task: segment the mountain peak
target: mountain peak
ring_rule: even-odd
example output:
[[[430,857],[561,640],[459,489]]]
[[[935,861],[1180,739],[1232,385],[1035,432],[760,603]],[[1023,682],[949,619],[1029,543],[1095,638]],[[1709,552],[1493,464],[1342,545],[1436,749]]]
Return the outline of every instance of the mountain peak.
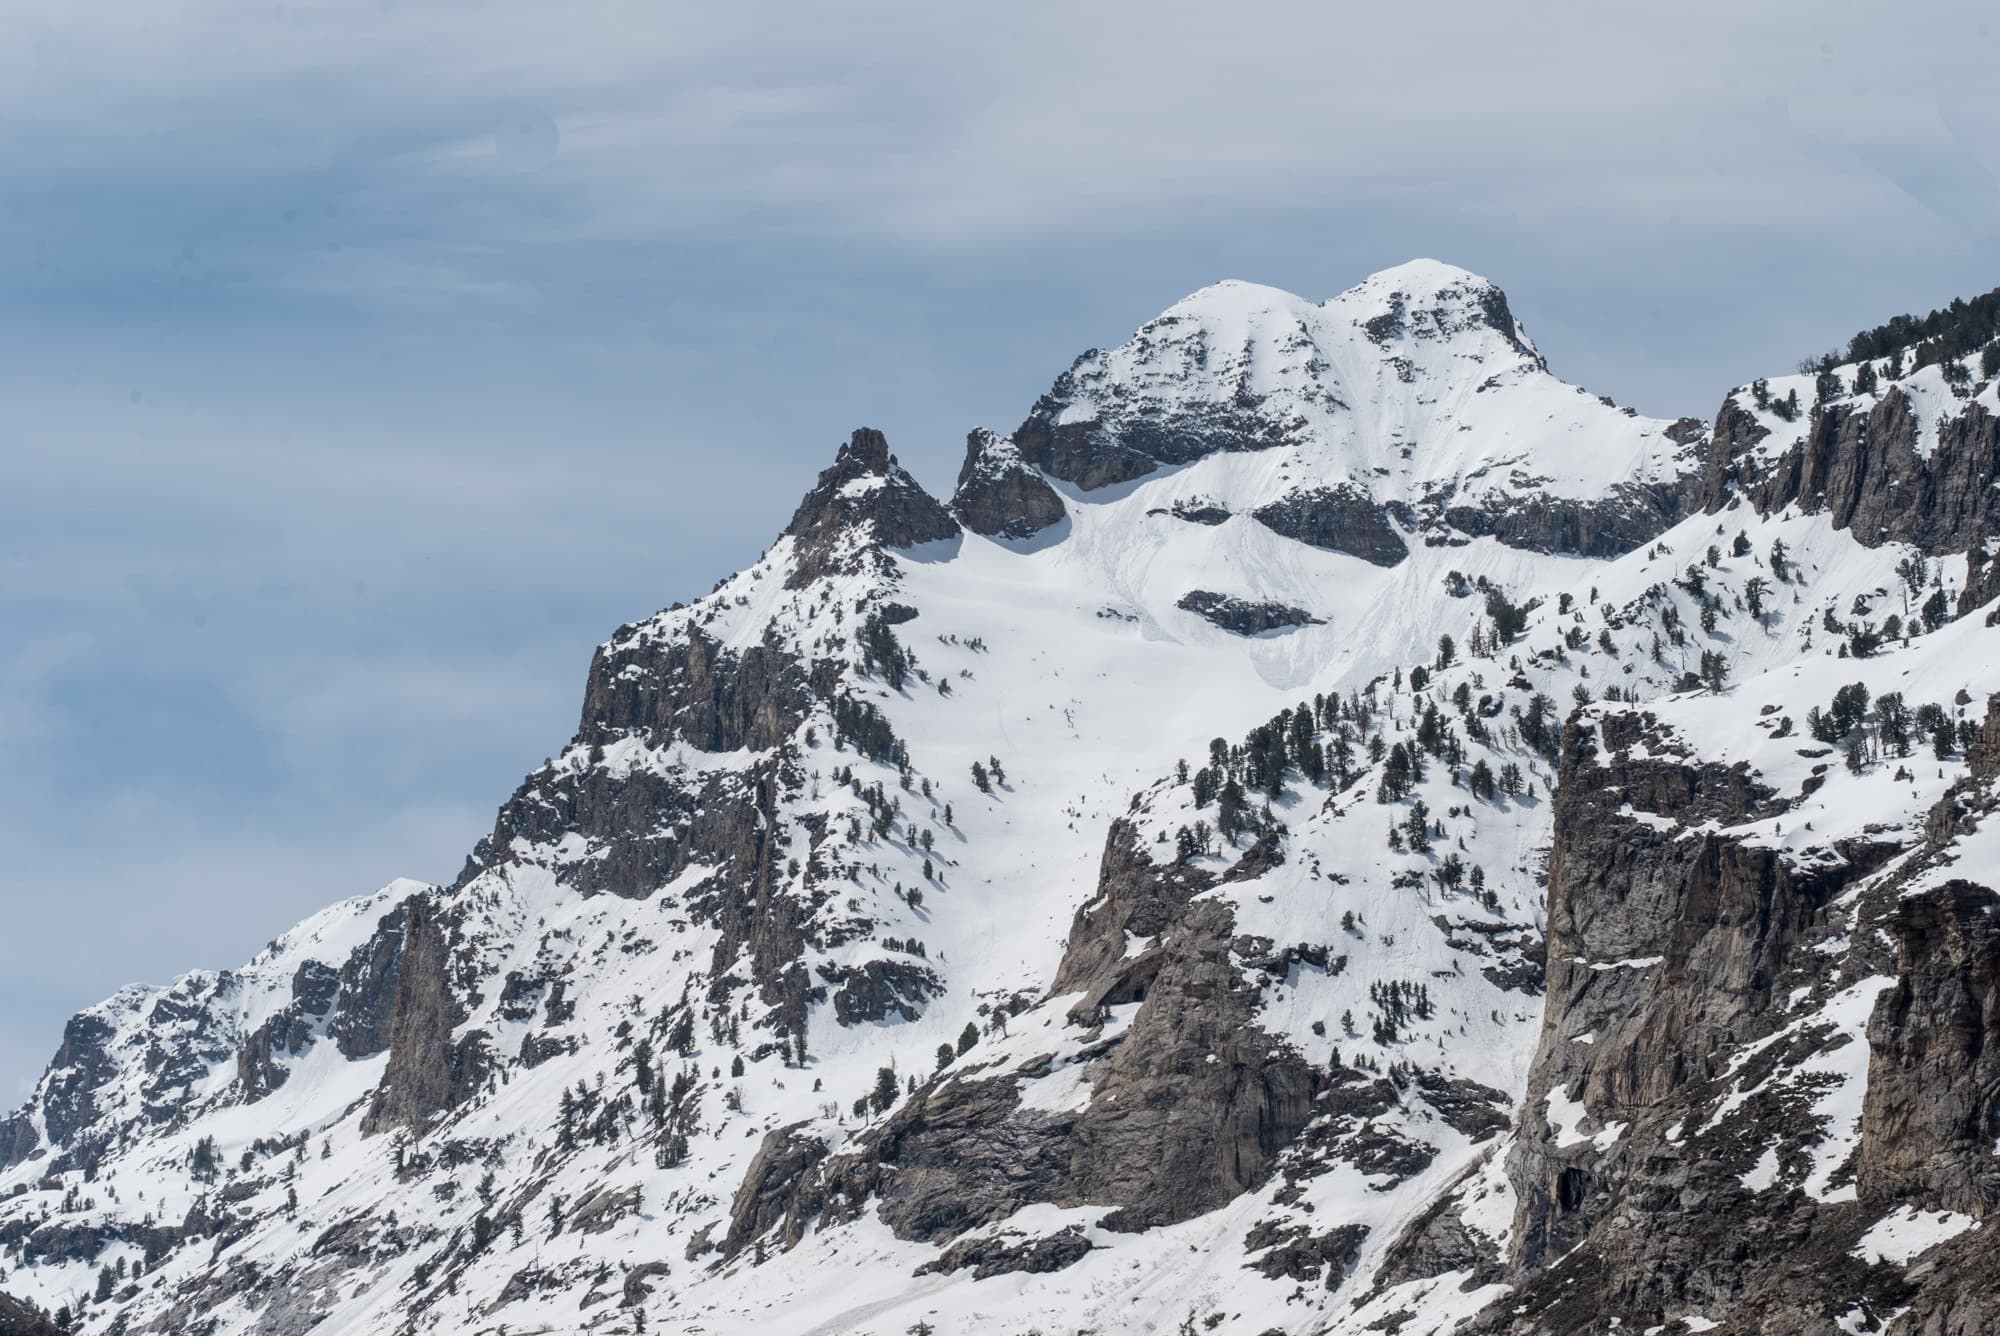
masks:
[[[796,541],[796,563],[791,582],[795,588],[834,571],[855,569],[871,547],[907,547],[924,542],[948,540],[960,533],[956,520],[895,460],[881,431],[866,427],[856,429],[801,503],[784,533]]]
[[[1505,293],[1488,278],[1435,259],[1419,258],[1377,272],[1322,305],[1329,313],[1355,322],[1379,345],[1404,340],[1431,341],[1491,331],[1515,351],[1541,365],[1540,355],[1511,311]]]
[[[1463,291],[1498,290],[1497,285],[1483,276],[1448,262],[1426,257],[1418,257],[1372,273],[1347,291],[1372,290],[1401,293],[1412,298],[1434,297]]]
[[[1240,279],[1212,284],[1180,300],[1115,348],[1085,353],[1044,395],[1012,437],[1027,465],[1088,492],[1228,455],[1281,451],[1229,482],[1216,465],[1204,465],[1203,487],[1239,491],[1240,508],[1330,509],[1333,528],[1351,528],[1345,516],[1386,507],[1440,539],[1492,532],[1526,547],[1608,554],[1651,536],[1677,515],[1680,479],[1693,464],[1686,438],[1553,377],[1497,285],[1477,273],[1422,257],[1378,272],[1322,303]],[[1372,522],[1364,550],[1384,557],[1402,551]]]
[[[1337,295],[1316,303],[1284,288],[1237,278],[1226,278],[1201,287],[1167,308],[1160,318],[1217,314],[1304,313],[1316,308],[1335,308],[1364,301],[1399,297],[1414,308],[1463,305],[1479,309],[1496,294],[1504,304],[1505,295],[1491,279],[1451,263],[1426,257],[1419,257],[1376,271]]]
[[[1269,314],[1299,316],[1311,311],[1314,303],[1285,289],[1231,277],[1197,289],[1168,307],[1150,325],[1182,319],[1248,318]]]
[[[887,476],[894,461],[889,452],[885,435],[879,429],[860,427],[853,431],[848,441],[838,449],[834,469],[858,476]]]

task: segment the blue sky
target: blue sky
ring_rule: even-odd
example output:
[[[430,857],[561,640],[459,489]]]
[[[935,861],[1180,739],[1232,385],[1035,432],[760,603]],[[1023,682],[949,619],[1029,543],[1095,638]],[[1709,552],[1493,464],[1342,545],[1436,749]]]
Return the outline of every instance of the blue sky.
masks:
[[[236,962],[308,911],[398,875],[448,879],[516,780],[571,733],[590,648],[619,623],[705,589],[761,550],[852,426],[879,425],[922,480],[948,488],[970,426],[1010,427],[1078,351],[1111,343],[1194,287],[1238,276],[1324,297],[1379,267],[1428,253],[1499,281],[1560,374],[1652,413],[1711,415],[1729,383],[1790,366],[1866,323],[1994,286],[2000,130],[1982,8],[1697,4],[1643,17],[1596,5],[1367,7],[1259,4],[705,6],[434,0],[187,0],[135,9],[15,0],[0,59],[0,840],[0,1097],[20,1091],[53,1051],[64,1016],[126,982]]]

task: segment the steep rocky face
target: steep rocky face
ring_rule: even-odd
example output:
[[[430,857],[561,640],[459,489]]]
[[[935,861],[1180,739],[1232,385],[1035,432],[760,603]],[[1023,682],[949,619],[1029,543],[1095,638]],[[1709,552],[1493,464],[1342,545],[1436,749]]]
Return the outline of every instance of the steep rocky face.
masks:
[[[784,533],[796,542],[797,559],[787,587],[803,588],[828,575],[853,571],[877,547],[901,548],[952,539],[960,533],[958,522],[891,457],[885,436],[877,430],[858,428],[801,503]]]
[[[1252,511],[1253,517],[1271,531],[1324,550],[1344,553],[1383,567],[1395,566],[1407,557],[1409,549],[1396,526],[1415,523],[1407,507],[1382,506],[1356,486],[1299,491]]]
[[[969,434],[966,454],[949,508],[970,531],[991,537],[1025,540],[1062,522],[1068,516],[1060,496],[1041,473],[1028,463],[1014,443],[989,431],[979,430]]]
[[[1811,767],[1797,793],[1760,784],[1746,765],[1709,762],[1654,716],[1626,709],[1568,729],[1550,869],[1549,1003],[1508,1171],[1518,1194],[1511,1261],[1519,1289],[1477,1329],[1548,1334],[1595,1330],[1609,1312],[1636,1326],[1693,1314],[1735,1332],[1807,1333],[1916,1308],[1934,1314],[1920,1330],[1971,1331],[1991,1308],[1987,1285],[1951,1271],[1952,1237],[1994,1209],[1994,1082],[1986,1056],[2000,1000],[1990,889],[1948,874],[1994,801],[1982,745],[1962,779],[1901,822],[1871,822],[1798,855],[1774,837],[1788,826],[1808,832],[1844,809],[1825,762]],[[1933,1267],[1897,1266],[1936,1244],[1950,1248]]]
[[[1879,394],[1813,408],[1801,429],[1771,422],[1733,395],[1718,416],[1704,473],[1699,504],[1712,514],[1740,495],[1764,515],[1794,504],[1829,516],[1836,528],[1850,531],[1865,545],[1904,541],[1931,555],[1966,552],[1994,532],[2000,515],[1992,484],[2000,473],[2000,420],[1979,397],[1960,398],[1933,382],[1938,376],[1934,368],[1908,385],[1890,385]],[[1780,450],[1774,428],[1798,438]]]
[[[248,1100],[258,1099],[281,1087],[289,1076],[289,1066],[280,1060],[301,1055],[315,1039],[318,1023],[327,1017],[340,994],[341,978],[334,969],[319,961],[302,961],[292,980],[291,1001],[257,1028],[245,1042],[237,1057],[238,1079]]]
[[[27,1111],[22,1108],[0,1122],[0,1167],[11,1167],[25,1161],[40,1145],[40,1134]]]
[[[1820,876],[1794,869],[1774,850],[1751,848],[1726,833],[1687,835],[1712,823],[1726,830],[1783,813],[1786,805],[1744,771],[1673,756],[1671,737],[1648,715],[1627,713],[1567,729],[1549,872],[1548,990],[1543,1033],[1523,1108],[1523,1124],[1509,1169],[1521,1201],[1515,1232],[1517,1265],[1533,1269],[1568,1251],[1621,1203],[1633,1166],[1621,1143],[1634,1124],[1673,1109],[1675,1093],[1714,1081],[1742,1044],[1770,1030],[1779,990],[1798,981],[1790,968],[1804,941],[1827,937],[1821,917],[1830,899],[1874,861],[1864,849]]]
[[[1866,1201],[1922,1200],[1939,1208],[1985,1218],[2000,1204],[2000,1166],[1993,1151],[2000,1129],[2000,995],[2000,896],[1987,886],[1956,880],[1900,903],[1889,925],[1897,944],[1897,981],[1879,1000],[1867,1028],[1870,1062],[1856,1179]]]
[[[451,928],[437,909],[420,896],[405,901],[404,940],[389,1034],[389,1060],[360,1127],[364,1136],[418,1124],[465,1101],[484,1080],[490,1065],[485,1033],[476,1030],[454,1040],[454,1033],[465,1015],[453,974]]]
[[[1674,481],[1656,484],[1615,486],[1603,497],[1589,500],[1529,497],[1504,505],[1463,505],[1446,498],[1433,498],[1424,509],[1440,514],[1444,523],[1458,534],[1470,537],[1490,535],[1509,546],[1537,552],[1569,554],[1595,558],[1611,558],[1636,549],[1658,537],[1692,509],[1686,483]]]
[[[777,1228],[787,1246],[799,1242],[815,1219],[847,1220],[866,1202],[901,1236],[940,1244],[1037,1203],[1110,1207],[1104,1228],[1139,1231],[1185,1220],[1228,1202],[1267,1180],[1280,1154],[1314,1115],[1325,1078],[1254,1021],[1258,991],[1240,967],[1232,913],[1222,904],[1191,906],[1188,899],[1213,880],[1198,869],[1154,865],[1138,846],[1133,826],[1120,821],[1108,837],[1097,900],[1080,913],[1052,992],[1081,995],[1069,1013],[1079,1052],[1066,1062],[1091,1067],[1091,1099],[1078,1111],[1049,1112],[1022,1104],[1020,1081],[1046,1078],[1056,1063],[1052,1055],[1037,1055],[1014,1073],[928,1082],[853,1150],[829,1158],[825,1144],[793,1127],[770,1133],[735,1199],[726,1249],[737,1252],[766,1230]],[[1047,1269],[1082,1253],[1059,1246],[980,1256],[988,1272]],[[1226,876],[1255,876],[1276,856],[1275,841],[1255,845]],[[1155,938],[1158,944],[1133,961],[1121,958],[1128,934]],[[1125,1025],[1108,1027],[1110,1011],[1133,1008]]]
[[[1215,873],[1179,862],[1160,867],[1143,850],[1137,825],[1121,818],[1109,827],[1099,868],[1095,896],[1077,911],[1050,990],[1053,995],[1083,994],[1080,1007],[1092,1011],[1107,1004],[1144,1000],[1144,982],[1156,976],[1161,957],[1156,951],[1138,953],[1151,958],[1143,965],[1136,964],[1128,943],[1160,939],[1193,897],[1215,885]]]
[[[1266,1181],[1280,1155],[1311,1119],[1326,1077],[1252,1022],[1258,991],[1234,960],[1233,916],[1221,905],[1201,905],[1179,917],[1128,1033],[1093,1091],[1092,1104],[1073,1133],[1079,1195],[1086,1201],[1119,1205],[1104,1221],[1107,1228],[1143,1229],[1185,1220],[1221,1205]]]
[[[622,633],[597,651],[589,673],[578,737],[607,742],[627,733],[681,741],[702,751],[767,750],[792,735],[807,710],[830,689],[839,667],[829,662],[807,663],[770,641],[733,650],[723,647],[697,626],[683,636],[664,641],[635,632]]]
[[[85,1013],[72,1018],[65,1027],[62,1043],[51,1063],[41,1104],[43,1124],[51,1141],[67,1145],[92,1125],[98,1114],[96,1090],[116,1075],[118,1069],[106,1046],[114,1034],[111,1025],[101,1017]]]
[[[1110,427],[1100,421],[1073,417],[1068,411],[1076,384],[1093,376],[1089,353],[1059,379],[1012,435],[1024,459],[1045,472],[1089,491],[1136,480],[1162,467],[1185,464],[1214,453],[1262,450],[1284,443],[1280,428],[1258,416],[1247,403],[1192,406],[1167,425],[1139,420]]]
[[[343,1056],[351,1060],[373,1056],[388,1049],[407,930],[407,901],[403,901],[381,919],[369,940],[357,948],[338,966],[338,987],[327,1031]]]

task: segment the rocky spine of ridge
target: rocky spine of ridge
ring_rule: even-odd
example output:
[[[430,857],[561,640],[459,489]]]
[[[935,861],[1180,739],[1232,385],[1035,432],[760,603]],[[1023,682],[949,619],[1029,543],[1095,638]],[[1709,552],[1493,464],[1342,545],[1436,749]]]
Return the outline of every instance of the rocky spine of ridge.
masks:
[[[153,1101],[134,1128],[109,1126],[95,1093],[121,1071],[110,1024],[88,1012],[71,1020],[39,1097],[40,1125],[25,1106],[0,1123],[0,1166],[52,1151],[56,1170],[139,1129],[181,1117],[189,1094],[174,1078],[228,1052],[237,1069],[236,1098],[253,1103],[285,1086],[290,1064],[317,1042],[331,1041],[348,1060],[390,1054],[383,1082],[372,1098],[364,1126],[374,1133],[423,1124],[469,1099],[502,1060],[539,1061],[549,1050],[533,1036],[522,1053],[495,1054],[482,1030],[462,1034],[466,996],[480,987],[459,960],[472,954],[454,897],[477,878],[514,860],[517,846],[575,833],[602,850],[602,857],[559,865],[556,874],[579,893],[643,897],[699,862],[716,868],[697,895],[697,913],[724,928],[714,953],[719,977],[746,951],[760,992],[794,1019],[829,990],[796,967],[814,905],[774,893],[773,804],[795,779],[785,745],[807,715],[833,697],[847,669],[833,659],[809,659],[774,641],[729,650],[695,624],[663,637],[642,624],[622,628],[592,659],[575,743],[600,756],[606,745],[752,753],[748,768],[707,771],[694,779],[654,768],[549,767],[530,776],[500,810],[492,833],[477,844],[454,886],[407,897],[385,916],[365,945],[339,962],[306,961],[290,982],[291,1002],[239,1041],[221,1034],[209,997],[229,987],[196,979],[149,1004],[150,1019],[212,1036],[189,1050],[159,1034],[149,1063]],[[792,585],[834,576],[879,573],[882,549],[951,540],[960,527],[891,457],[881,432],[858,428],[799,506],[784,535],[793,545]],[[879,1014],[922,981],[863,973],[836,991],[836,1006],[857,1021]],[[561,1007],[561,979],[523,975],[503,981],[512,1005]]]

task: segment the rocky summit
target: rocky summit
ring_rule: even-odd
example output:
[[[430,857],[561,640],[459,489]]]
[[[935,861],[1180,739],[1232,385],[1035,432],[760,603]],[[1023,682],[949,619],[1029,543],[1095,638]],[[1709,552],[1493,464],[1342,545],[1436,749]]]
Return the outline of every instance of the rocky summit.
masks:
[[[0,1126],[0,1331],[282,1336],[400,1333],[1125,1333],[1918,1333],[1965,1336],[2000,1324],[2000,737],[2000,358],[1990,297],[1856,336],[1843,355],[1727,389],[1710,415],[1654,420],[1557,379],[1496,285],[1450,265],[1417,260],[1319,303],[1240,282],[1206,288],[1060,374],[1012,433],[972,431],[952,496],[929,494],[875,430],[853,431],[763,558],[701,598],[619,628],[591,656],[575,736],[516,789],[450,884],[399,882],[324,910],[238,969],[129,988],[71,1019],[34,1094]]]

